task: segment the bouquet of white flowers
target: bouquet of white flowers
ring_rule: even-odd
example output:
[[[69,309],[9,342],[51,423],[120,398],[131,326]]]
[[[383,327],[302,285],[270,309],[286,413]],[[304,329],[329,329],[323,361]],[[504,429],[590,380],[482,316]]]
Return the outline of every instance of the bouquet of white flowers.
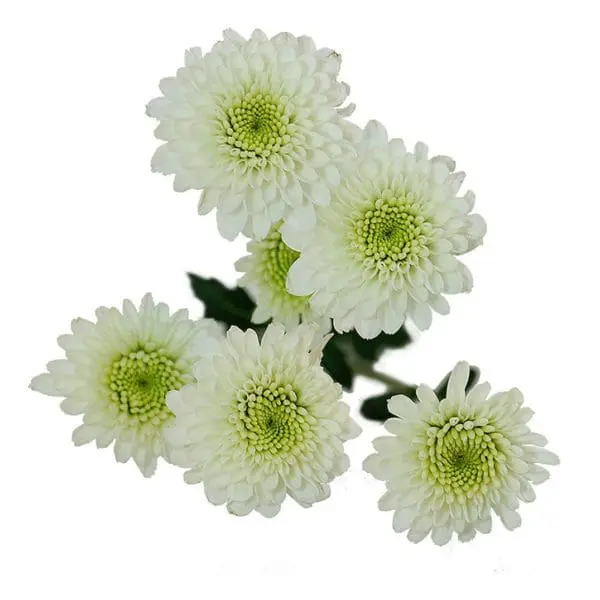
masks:
[[[460,191],[465,177],[449,156],[431,156],[422,142],[410,150],[375,120],[360,128],[349,120],[355,105],[345,103],[351,88],[338,79],[341,55],[328,48],[318,49],[310,37],[282,33],[270,38],[257,29],[248,40],[231,30],[205,55],[198,47],[186,51],[184,67],[159,83],[162,95],[148,103],[147,114],[159,121],[155,133],[162,142],[152,158],[152,170],[174,177],[174,191],[200,190],[199,214],[217,210],[217,226],[223,238],[249,237],[248,253],[235,264],[241,276],[236,288],[190,273],[192,291],[205,304],[205,318],[193,322],[184,309],[173,313],[148,293],[138,306],[126,299],[121,309],[100,307],[95,322],[75,318],[71,332],[57,340],[67,357],[48,363],[46,372],[32,379],[32,389],[63,398],[61,407],[68,415],[83,415],[83,423],[72,432],[76,446],[94,441],[100,449],[113,445],[117,462],[133,460],[145,477],[153,476],[159,458],[184,468],[186,483],[203,483],[207,499],[238,516],[255,510],[268,518],[277,515],[287,495],[306,508],[330,496],[330,482],[350,466],[343,443],[361,433],[341,398],[343,390],[351,390],[355,376],[368,376],[386,384],[387,393],[363,400],[362,416],[384,422],[389,435],[374,440],[375,453],[365,459],[364,469],[387,484],[379,508],[394,511],[393,528],[415,542],[430,536],[436,544],[446,544],[455,532],[461,542],[490,531],[493,511],[509,530],[519,526],[518,502],[535,500],[533,486],[549,477],[543,464],[558,464],[557,456],[544,448],[547,440],[527,427],[532,413],[517,389],[491,395],[488,383],[478,384],[479,370],[460,361],[436,388],[410,385],[373,368],[385,351],[410,344],[407,320],[423,331],[431,326],[433,313],[449,314],[448,295],[469,292],[474,282],[470,271],[459,258],[481,245],[487,228],[482,216],[474,213],[475,194]]]

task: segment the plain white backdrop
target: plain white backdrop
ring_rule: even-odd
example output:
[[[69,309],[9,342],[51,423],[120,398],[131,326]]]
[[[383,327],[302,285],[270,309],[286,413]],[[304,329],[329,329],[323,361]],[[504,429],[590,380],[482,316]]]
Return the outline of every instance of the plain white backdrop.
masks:
[[[40,1],[17,1],[4,6],[0,35],[1,82],[2,318],[1,551],[0,596],[9,600],[45,597],[98,599],[119,598],[375,598],[384,596],[459,599],[563,595],[593,597],[598,540],[598,288],[599,165],[598,18],[595,1],[414,2],[238,1]],[[359,126],[376,117],[409,145],[423,139],[433,153],[452,155],[478,197],[476,207],[489,223],[485,245],[465,258],[476,278],[472,294],[451,298],[452,314],[440,318],[409,348],[388,355],[378,367],[408,381],[435,383],[461,358],[477,364],[496,390],[519,386],[536,414],[532,427],[545,434],[563,462],[539,488],[537,502],[522,507],[523,527],[510,534],[496,522],[493,533],[464,546],[455,541],[441,550],[428,541],[416,546],[391,530],[391,514],[378,512],[376,503],[384,487],[360,469],[381,426],[362,422],[364,434],[347,445],[353,466],[333,484],[331,499],[306,511],[288,500],[278,518],[234,517],[207,502],[200,486],[185,486],[179,470],[162,462],[154,479],[144,480],[133,464],[117,465],[110,450],[73,446],[69,435],[79,420],[60,413],[58,400],[28,391],[29,379],[61,354],[55,340],[76,316],[93,317],[93,309],[152,291],[156,298],[200,316],[203,309],[190,292],[185,274],[189,270],[235,283],[234,261],[244,252],[244,240],[228,243],[219,237],[213,216],[196,216],[197,193],[174,194],[170,179],[150,173],[154,122],[144,115],[145,103],[158,94],[158,81],[181,66],[185,48],[198,45],[208,50],[227,26],[249,35],[254,28],[305,34],[343,54],[342,78],[350,83]],[[364,379],[347,399],[356,412],[361,398],[380,389]]]

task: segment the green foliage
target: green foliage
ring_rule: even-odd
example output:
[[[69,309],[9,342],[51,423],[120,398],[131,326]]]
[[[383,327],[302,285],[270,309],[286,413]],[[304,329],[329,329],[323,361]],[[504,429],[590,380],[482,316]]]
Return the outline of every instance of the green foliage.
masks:
[[[255,307],[254,303],[245,291],[241,288],[229,289],[216,279],[208,279],[192,274],[188,274],[194,295],[202,301],[205,307],[205,317],[215,319],[229,327],[235,325],[242,329],[257,328],[251,321],[251,317]]]
[[[328,342],[323,351],[322,365],[326,372],[346,390],[352,390],[354,378],[354,373],[348,362],[347,356],[340,346],[340,335],[334,335],[334,337]]]

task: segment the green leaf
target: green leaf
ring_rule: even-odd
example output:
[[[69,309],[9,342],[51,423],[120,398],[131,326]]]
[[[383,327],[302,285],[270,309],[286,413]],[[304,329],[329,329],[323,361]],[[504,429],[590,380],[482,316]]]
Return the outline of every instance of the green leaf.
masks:
[[[403,326],[395,334],[387,334],[383,333],[375,338],[367,340],[360,337],[360,335],[354,330],[345,335],[350,337],[351,342],[355,352],[362,358],[374,362],[378,361],[379,359],[387,349],[396,349],[404,347],[409,344],[412,340],[405,327]]]
[[[353,385],[354,373],[348,363],[346,356],[340,347],[339,342],[341,336],[335,335],[326,345],[323,351],[323,355],[321,363],[325,371],[346,390],[351,391]]]
[[[256,305],[245,291],[238,287],[230,289],[214,278],[208,279],[189,273],[188,275],[194,295],[203,302],[205,309],[205,317],[214,319],[230,326],[234,325],[244,329],[255,327],[251,322],[251,317]]]

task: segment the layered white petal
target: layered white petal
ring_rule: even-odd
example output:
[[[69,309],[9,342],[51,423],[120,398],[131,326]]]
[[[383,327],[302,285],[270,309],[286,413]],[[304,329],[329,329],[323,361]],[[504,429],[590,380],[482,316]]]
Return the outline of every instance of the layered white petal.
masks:
[[[207,498],[214,504],[226,504],[230,513],[242,516],[254,510],[267,517],[275,516],[287,494],[305,508],[330,496],[329,483],[348,468],[349,461],[343,450],[343,442],[356,436],[360,430],[350,417],[348,406],[340,402],[341,390],[323,370],[319,363],[324,339],[314,324],[302,324],[288,331],[279,322],[268,326],[259,345],[255,332],[231,328],[212,357],[203,357],[196,368],[201,372],[212,371],[211,378],[202,378],[169,395],[167,402],[177,418],[165,434],[178,457],[178,463],[191,468],[184,477],[188,483],[203,483]]]
[[[277,222],[271,229],[265,239],[258,241],[250,241],[247,246],[248,254],[236,262],[236,269],[244,274],[237,283],[247,290],[257,306],[252,318],[254,323],[262,323],[271,319],[281,323],[290,328],[296,326],[300,321],[318,323],[323,334],[327,333],[331,328],[330,319],[319,315],[311,308],[309,296],[294,295],[285,287],[288,271],[300,254],[285,244],[282,239]]]
[[[549,477],[548,471],[538,464],[558,464],[558,457],[544,448],[546,438],[530,431],[527,424],[532,412],[522,407],[523,398],[519,390],[514,389],[489,397],[489,384],[480,384],[465,395],[469,366],[462,362],[457,364],[450,377],[446,398],[440,401],[430,388],[421,385],[417,390],[417,403],[404,396],[393,396],[388,403],[389,410],[395,415],[384,424],[390,435],[377,438],[373,443],[376,452],[365,459],[363,469],[385,483],[387,490],[379,502],[380,510],[394,510],[393,527],[396,532],[407,531],[409,541],[418,542],[430,535],[433,542],[439,545],[447,544],[455,533],[461,542],[471,541],[478,533],[490,533],[492,525],[491,512],[496,513],[506,528],[512,530],[520,526],[519,501],[530,502],[536,500],[532,484],[541,483]]]
[[[160,121],[154,135],[164,142],[152,157],[152,169],[166,175],[174,174],[174,190],[203,189],[198,213],[205,214],[216,207],[220,233],[231,240],[241,231],[261,240],[276,221],[290,219],[308,229],[316,222],[312,205],[328,205],[332,191],[355,156],[356,129],[343,118],[352,112],[352,105],[342,107],[350,88],[338,80],[340,55],[329,49],[317,50],[311,38],[280,34],[271,38],[255,32],[248,40],[231,30],[226,30],[223,39],[204,56],[197,47],[186,52],[185,64],[175,75],[159,82],[162,96],[149,102],[146,114]],[[232,211],[232,200],[238,205]]]
[[[193,380],[192,366],[222,335],[220,327],[210,320],[191,321],[185,310],[171,314],[165,304],[157,303],[149,293],[143,299],[138,310],[130,300],[124,300],[123,309],[100,307],[96,312],[97,322],[80,319],[72,321],[72,333],[59,337],[59,343],[66,352],[68,358],[47,363],[48,372],[32,378],[31,388],[44,394],[63,397],[60,407],[68,415],[82,414],[83,423],[74,430],[72,438],[75,446],[95,441],[98,448],[106,448],[114,442],[114,452],[117,462],[127,462],[131,457],[145,477],[154,474],[159,456],[169,460],[170,448],[163,435],[165,427],[171,423],[173,416],[166,404],[167,393]]]
[[[472,287],[472,277],[467,267],[456,258],[481,244],[485,233],[485,223],[479,215],[470,214],[474,205],[474,195],[470,192],[457,196],[464,174],[453,173],[455,163],[446,157],[428,158],[425,144],[417,144],[413,152],[407,152],[402,140],[389,140],[384,126],[374,120],[367,124],[357,145],[358,155],[350,170],[341,180],[328,205],[315,207],[317,225],[307,233],[294,220],[289,220],[282,229],[284,241],[302,253],[288,274],[288,289],[295,294],[311,295],[312,308],[333,319],[335,330],[344,331],[354,328],[364,337],[371,338],[382,332],[395,333],[408,317],[421,329],[427,329],[432,321],[432,310],[440,314],[449,313],[449,305],[444,295],[468,292]]]

